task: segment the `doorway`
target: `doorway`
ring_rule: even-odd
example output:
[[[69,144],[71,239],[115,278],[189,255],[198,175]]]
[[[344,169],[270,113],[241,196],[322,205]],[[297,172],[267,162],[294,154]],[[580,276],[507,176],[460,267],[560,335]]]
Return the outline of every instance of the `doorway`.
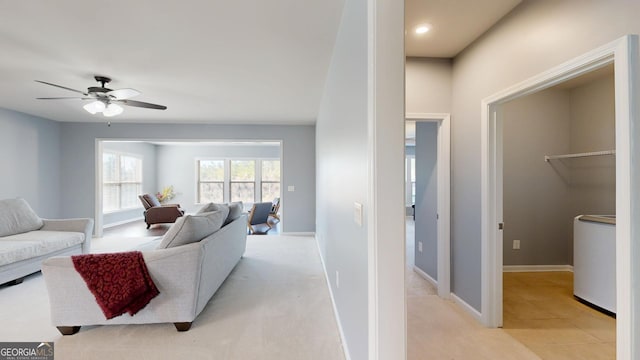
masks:
[[[588,298],[594,306],[604,306],[603,300],[615,299],[615,225],[583,221],[582,215],[597,214],[615,215],[615,115],[614,70],[611,64],[549,88],[502,104],[500,112],[502,118],[504,239],[503,256],[503,330],[544,359],[570,352],[583,359],[615,358],[615,319],[582,303],[574,295]],[[584,238],[583,226],[608,232],[605,237]]]
[[[633,245],[637,242],[640,213],[633,211],[638,201],[638,190],[630,184],[637,178],[636,154],[632,152],[635,139],[639,138],[638,129],[631,125],[638,120],[637,96],[636,91],[638,64],[638,37],[630,35],[606,45],[483,100],[482,105],[482,244],[482,318],[485,325],[492,327],[502,326],[502,305],[503,225],[503,118],[500,106],[508,101],[534,93],[611,64],[615,65],[615,99],[616,185],[616,278],[618,286],[616,291],[618,320],[616,325],[617,331],[617,356],[624,359],[634,357],[637,345],[632,337],[639,317],[638,310],[640,305],[630,300],[637,290],[634,286],[636,274],[632,260],[639,250]]]
[[[142,205],[137,195],[146,193],[154,195],[165,192],[170,193],[169,202],[178,204],[188,214],[196,212],[208,202],[224,203],[242,201],[246,212],[255,202],[271,202],[278,198],[282,199],[282,140],[211,140],[123,139],[96,139],[96,182],[95,186],[96,202],[96,236],[102,236],[104,229],[118,227],[130,236],[149,236],[162,235],[171,224],[158,224],[145,231]],[[285,202],[283,198],[276,218],[269,217],[273,235],[283,232]],[[138,231],[126,229],[130,225],[142,229]],[[155,230],[162,231],[159,235]]]
[[[425,152],[429,157],[430,169],[423,174],[418,174],[417,180],[423,175],[425,180],[429,177],[428,173],[437,175],[429,180],[431,186],[426,182],[422,185],[416,180],[415,193],[407,194],[404,198],[413,200],[415,195],[416,202],[407,205],[411,206],[410,213],[413,218],[415,204],[416,221],[414,225],[419,234],[426,232],[425,237],[429,243],[425,242],[421,244],[414,239],[414,243],[409,242],[408,246],[413,246],[414,259],[405,259],[405,265],[414,264],[413,271],[434,285],[437,289],[438,296],[447,299],[450,295],[450,118],[449,114],[406,114],[405,128],[410,144],[412,139],[416,150],[415,161],[420,163],[418,150]],[[424,129],[425,140],[431,140],[431,144],[417,144],[421,137],[416,135],[416,129]],[[416,164],[416,172],[421,172],[421,166]],[[428,218],[429,224],[420,224]],[[406,192],[410,190],[408,185]],[[427,201],[421,203],[421,199]]]

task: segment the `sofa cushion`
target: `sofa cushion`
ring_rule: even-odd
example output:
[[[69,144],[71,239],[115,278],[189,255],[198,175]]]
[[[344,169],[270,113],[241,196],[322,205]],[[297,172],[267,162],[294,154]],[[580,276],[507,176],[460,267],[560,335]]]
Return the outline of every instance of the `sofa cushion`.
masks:
[[[238,218],[242,215],[244,209],[243,204],[240,200],[240,202],[234,202],[226,204],[209,203],[202,207],[197,213],[198,214],[214,211],[218,211],[223,209],[227,209],[228,215],[223,224],[224,226],[230,223]]]
[[[227,204],[219,204],[211,202],[202,207],[200,210],[198,210],[196,214],[200,214],[208,212],[217,211],[221,210],[224,208],[228,209],[227,210],[227,214],[229,211],[229,205]]]
[[[139,251],[144,252],[158,249],[160,244],[162,240],[162,236],[157,238],[139,245],[128,250],[131,251]]]
[[[244,209],[243,204],[240,200],[239,202],[233,202],[228,204],[229,209],[229,213],[224,223],[224,225],[226,225],[231,222],[239,218],[242,214]]]
[[[40,229],[43,225],[42,219],[35,213],[24,199],[20,198],[10,199],[0,200],[0,237],[23,233]]]
[[[222,210],[192,215],[187,215],[178,219],[174,225],[167,231],[157,249],[174,247],[190,243],[199,241],[220,229],[227,215],[223,208]]]
[[[4,237],[0,237],[0,266],[27,259],[43,255],[74,246],[83,243],[85,234],[78,232],[46,231],[33,231]]]

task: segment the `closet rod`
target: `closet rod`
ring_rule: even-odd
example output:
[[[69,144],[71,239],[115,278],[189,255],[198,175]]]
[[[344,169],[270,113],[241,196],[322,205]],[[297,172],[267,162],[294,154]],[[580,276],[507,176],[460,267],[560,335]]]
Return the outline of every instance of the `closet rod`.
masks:
[[[615,150],[606,150],[604,151],[600,151],[590,152],[580,153],[570,154],[545,156],[545,161],[547,162],[550,160],[556,159],[571,158],[585,157],[596,156],[609,155],[613,155],[615,154]]]

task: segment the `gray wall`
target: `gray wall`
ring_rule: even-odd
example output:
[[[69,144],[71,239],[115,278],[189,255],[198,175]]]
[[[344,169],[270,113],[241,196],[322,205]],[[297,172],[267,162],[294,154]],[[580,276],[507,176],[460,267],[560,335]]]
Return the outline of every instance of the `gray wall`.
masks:
[[[437,173],[437,138],[438,124],[431,122],[416,122],[416,175],[415,242],[415,265],[437,281]],[[418,242],[422,242],[422,252],[419,251]]]
[[[124,139],[173,140],[195,139],[204,140],[283,140],[283,186],[295,185],[295,192],[283,192],[282,202],[289,210],[286,223],[282,226],[284,232],[314,232],[315,225],[315,126],[257,126],[199,125],[120,124],[114,124],[110,127],[103,123],[62,123],[61,128],[61,164],[62,176],[61,197],[68,200],[62,209],[62,215],[70,217],[88,216],[93,217],[95,206],[94,194],[95,180],[95,139]]]
[[[561,265],[568,264],[569,250],[568,241],[572,224],[569,209],[570,202],[569,193],[570,173],[559,161],[545,162],[544,155],[566,154],[570,152],[571,109],[569,91],[551,89],[509,102],[503,106],[503,212],[505,228],[503,234],[503,265]],[[515,239],[521,240],[521,250],[514,250],[512,244]]]
[[[368,271],[367,267],[368,259],[367,214],[366,209],[362,228],[354,224],[354,202],[359,202],[367,209],[368,168],[367,89],[368,84],[367,69],[367,2],[363,0],[347,0],[345,5],[333,55],[326,82],[316,127],[317,185],[317,224],[316,235],[325,265],[331,288],[351,359],[368,359]],[[340,272],[340,288],[336,286],[335,272]]]
[[[571,106],[571,152],[575,153],[615,149],[615,100],[614,81],[613,77],[609,76],[572,90],[570,94]],[[585,214],[615,214],[615,156],[604,156],[576,159],[568,163],[571,167],[571,209],[572,215]]]
[[[452,291],[476,309],[481,309],[481,221],[480,156],[481,144],[480,129],[481,119],[480,104],[484,98],[593,49],[630,33],[640,33],[640,23],[636,20],[640,9],[640,2],[619,0],[610,1],[554,0],[524,1],[501,21],[454,59],[453,71],[452,138]]]
[[[60,127],[57,122],[5,109],[0,108],[0,199],[21,197],[25,199],[39,216],[46,218],[59,218],[61,197],[60,190]]]
[[[452,85],[451,81],[452,71],[452,64],[450,59],[421,58],[411,57],[407,57],[405,67],[406,113],[451,113],[451,95]]]
[[[280,158],[280,146],[258,146],[248,145],[244,146],[234,145],[204,145],[200,146],[190,145],[158,145],[158,190],[172,184],[177,195],[171,202],[178,203],[188,212],[195,212],[201,208],[203,204],[197,204],[197,182],[196,159],[209,157],[218,159],[267,158]],[[285,204],[281,206],[283,226],[287,219]],[[172,166],[163,166],[170,163]],[[286,191],[286,187],[281,190]]]
[[[156,146],[152,144],[139,142],[103,142],[103,151],[109,150],[121,153],[138,155],[142,157],[143,161],[142,186],[142,193],[147,193],[154,194],[158,191],[157,180]],[[112,212],[103,215],[103,225],[116,224],[124,221],[144,218],[143,213],[144,209],[140,201],[137,208]]]

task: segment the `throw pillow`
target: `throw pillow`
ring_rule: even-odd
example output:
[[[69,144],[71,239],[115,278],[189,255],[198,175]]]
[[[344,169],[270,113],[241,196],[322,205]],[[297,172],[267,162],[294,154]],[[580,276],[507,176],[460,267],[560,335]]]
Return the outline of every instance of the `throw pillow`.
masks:
[[[228,204],[229,209],[229,213],[227,218],[224,223],[224,225],[226,225],[231,222],[235,220],[241,216],[243,212],[244,208],[243,209],[243,204],[240,200],[239,202],[233,202]]]
[[[229,206],[226,204],[221,204],[213,203],[211,202],[202,207],[200,210],[198,210],[196,214],[200,214],[208,212],[217,211],[224,209],[222,208],[226,209],[227,213],[229,212]]]
[[[44,224],[42,219],[36,214],[25,200],[21,198],[12,199],[0,200],[0,237],[23,233],[40,229]]]
[[[167,232],[164,236],[158,248],[159,249],[174,247],[200,241],[220,229],[228,213],[223,210],[210,212],[193,215],[187,215],[179,218],[176,222]]]
[[[143,197],[151,207],[157,207],[161,206],[161,204],[157,198],[156,196],[148,194],[144,194]]]

